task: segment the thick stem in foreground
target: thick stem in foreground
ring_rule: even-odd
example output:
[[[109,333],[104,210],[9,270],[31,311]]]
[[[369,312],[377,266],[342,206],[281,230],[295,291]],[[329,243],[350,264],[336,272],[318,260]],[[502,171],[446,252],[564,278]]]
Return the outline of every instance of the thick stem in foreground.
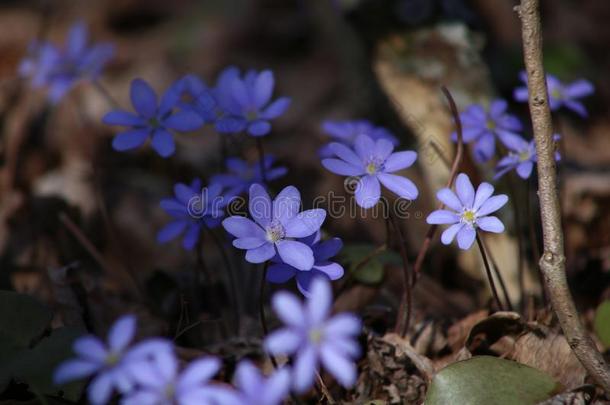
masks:
[[[543,236],[543,254],[540,260],[540,264],[549,297],[564,334],[574,353],[589,373],[606,392],[610,394],[610,371],[581,322],[569,290],[566,277],[563,236],[558,195],[554,150],[552,122],[548,101],[548,93],[543,65],[542,48],[542,36],[538,0],[521,0],[521,5],[517,8],[522,24],[522,33],[524,57],[528,80],[529,104],[538,159],[539,196]]]

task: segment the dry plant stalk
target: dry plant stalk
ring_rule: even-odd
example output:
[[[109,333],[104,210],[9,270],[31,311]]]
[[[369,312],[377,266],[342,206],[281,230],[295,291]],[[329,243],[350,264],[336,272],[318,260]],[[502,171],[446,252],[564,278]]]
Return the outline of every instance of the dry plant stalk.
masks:
[[[564,244],[559,201],[556,183],[556,169],[554,157],[554,143],[552,139],[552,123],[548,100],[548,93],[543,65],[541,25],[539,11],[539,0],[521,0],[521,4],[516,8],[522,23],[522,35],[525,65],[528,79],[529,106],[538,158],[537,166],[539,186],[539,195],[543,235],[544,251],[539,263],[551,303],[570,346],[577,357],[589,373],[606,392],[610,394],[610,371],[581,322],[568,288],[565,270]]]

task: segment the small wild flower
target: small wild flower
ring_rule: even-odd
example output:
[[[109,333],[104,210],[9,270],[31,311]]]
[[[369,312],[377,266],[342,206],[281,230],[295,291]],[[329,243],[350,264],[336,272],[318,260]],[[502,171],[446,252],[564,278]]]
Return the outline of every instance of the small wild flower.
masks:
[[[532,172],[533,168],[537,161],[537,154],[534,140],[527,141],[520,137],[516,137],[506,144],[508,150],[508,154],[499,160],[496,167],[496,174],[493,179],[497,179],[501,177],[509,171],[515,169],[518,176],[524,179],[528,179]],[[555,151],[555,161],[560,161],[560,155],[558,151]],[[560,138],[560,134],[556,134],[552,138],[557,142]]]
[[[459,115],[463,126],[463,139],[464,143],[474,143],[473,152],[476,162],[483,163],[491,159],[495,152],[496,138],[505,144],[510,141],[510,138],[517,136],[519,132],[523,129],[520,120],[515,116],[507,113],[507,101],[499,99],[492,102],[486,110],[482,105],[476,104],[471,105]],[[455,141],[457,137],[456,133],[452,133],[452,139]]]
[[[392,143],[386,139],[380,139],[373,141],[368,135],[361,135],[356,138],[353,150],[341,143],[332,143],[328,146],[336,158],[323,159],[322,163],[325,168],[336,174],[347,176],[358,176],[359,180],[355,192],[356,201],[362,208],[370,208],[377,204],[381,195],[380,183],[400,197],[411,200],[417,199],[418,189],[412,181],[392,173],[409,167],[416,161],[417,153],[413,151],[393,152],[394,147]]]
[[[594,90],[592,83],[584,79],[580,79],[568,84],[561,82],[555,75],[547,74],[546,77],[549,99],[549,108],[554,111],[564,107],[574,112],[582,117],[588,117],[587,109],[579,99],[593,94]],[[521,71],[519,76],[525,85],[514,89],[514,97],[516,101],[528,102],[527,75],[525,71]]]
[[[344,268],[340,264],[329,260],[333,257],[340,251],[343,246],[341,239],[337,238],[333,238],[323,241],[320,240],[320,231],[299,240],[311,248],[314,256],[314,263],[312,268],[308,270],[300,270],[283,262],[278,256],[274,257],[267,273],[267,280],[272,283],[284,283],[295,277],[299,291],[306,296],[310,296],[311,281],[317,277],[323,277],[334,281],[344,276]]]
[[[295,295],[281,291],[272,296],[272,307],[285,326],[267,336],[264,343],[266,350],[273,355],[293,355],[293,389],[300,394],[311,388],[320,364],[345,387],[351,387],[356,382],[357,370],[354,360],[360,356],[360,348],[356,338],[361,330],[361,322],[355,315],[344,313],[331,316],[333,298],[330,284],[325,278],[317,277],[312,281],[311,294],[303,305]]]
[[[178,182],[174,187],[175,196],[163,199],[160,204],[167,214],[173,217],[173,221],[164,227],[157,235],[157,242],[166,243],[184,233],[183,244],[184,249],[190,250],[194,248],[202,232],[206,229],[212,229],[219,226],[224,215],[224,208],[226,201],[221,194],[223,187],[219,184],[212,184],[206,188],[202,188],[201,179],[196,179],[189,185]]]
[[[134,316],[128,315],[117,320],[108,332],[107,344],[96,337],[90,335],[79,338],[75,341],[73,348],[78,357],[67,361],[59,365],[54,374],[54,383],[60,384],[93,376],[87,391],[89,401],[93,404],[106,404],[110,399],[114,389],[124,394],[130,392],[133,388],[135,383],[127,369],[128,364],[151,358],[173,350],[172,343],[161,339],[152,339],[140,343],[130,349],[130,344],[134,337],[136,328],[136,320]]]
[[[382,127],[374,126],[370,121],[362,119],[363,120],[343,121],[326,120],[322,125],[323,132],[332,138],[336,142],[342,143],[349,147],[353,147],[356,139],[360,135],[368,135],[374,141],[381,139],[385,139],[389,141],[395,146],[399,144],[398,139],[388,130]],[[319,152],[321,158],[333,157],[333,152],[330,150],[329,145],[325,145]]]
[[[290,371],[288,367],[283,367],[273,372],[269,377],[265,377],[257,367],[248,360],[241,360],[238,364],[235,372],[234,383],[239,390],[237,394],[238,400],[235,405],[247,404],[250,405],[279,405],[288,394],[290,390]]]
[[[72,88],[81,80],[95,81],[104,67],[114,54],[114,46],[108,43],[100,43],[89,46],[87,26],[82,22],[76,22],[70,29],[65,45],[61,48],[47,42],[34,42],[30,45],[28,54],[19,66],[19,74],[30,79],[33,88],[48,87],[48,98],[53,102],[57,102]]]
[[[150,136],[153,149],[162,157],[169,157],[175,152],[175,144],[171,130],[182,132],[193,131],[203,126],[203,119],[197,114],[191,111],[174,111],[183,89],[183,80],[174,82],[159,101],[154,90],[143,79],[136,79],[131,82],[130,97],[136,114],[122,110],[117,110],[107,113],[103,118],[104,124],[122,126],[130,128],[118,134],[113,140],[112,147],[118,151],[125,151],[140,147]]]
[[[455,194],[450,188],[443,188],[437,192],[437,198],[450,209],[435,210],[427,218],[427,223],[452,225],[442,233],[441,240],[443,244],[447,245],[451,243],[456,236],[459,248],[465,250],[471,247],[476,237],[477,229],[495,233],[500,233],[504,231],[504,225],[497,217],[488,215],[504,206],[508,200],[507,195],[500,195],[492,196],[494,188],[491,184],[484,182],[480,184],[475,193],[474,188],[467,174],[461,173],[456,178]]]
[[[277,253],[283,262],[300,270],[310,270],[314,264],[314,256],[311,248],[304,243],[297,240],[311,235],[319,230],[326,217],[326,212],[321,209],[313,209],[300,212],[301,204],[300,192],[294,186],[288,186],[281,191],[276,198],[272,201],[264,187],[258,184],[250,186],[249,195],[249,211],[253,220],[240,216],[232,216],[225,219],[222,223],[226,231],[237,238],[232,243],[236,248],[247,250],[246,261],[253,263],[262,263],[273,258]]]

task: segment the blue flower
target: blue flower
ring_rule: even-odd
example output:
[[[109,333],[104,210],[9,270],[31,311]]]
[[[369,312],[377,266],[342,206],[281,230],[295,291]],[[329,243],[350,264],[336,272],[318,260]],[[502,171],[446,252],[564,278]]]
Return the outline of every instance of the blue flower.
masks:
[[[442,233],[441,240],[443,244],[449,245],[457,234],[458,248],[466,250],[471,247],[476,237],[476,230],[479,228],[485,231],[496,233],[504,232],[504,225],[497,217],[488,215],[504,206],[508,200],[507,195],[492,196],[494,188],[491,184],[484,182],[480,184],[476,192],[468,176],[461,172],[456,179],[456,194],[450,188],[443,188],[437,192],[437,198],[451,210],[442,209],[432,212],[427,218],[427,224],[450,224],[451,226]]]
[[[219,371],[221,364],[216,357],[203,357],[189,363],[183,371],[179,373],[178,360],[173,352],[164,352],[151,359],[131,363],[128,369],[138,387],[125,396],[121,402],[122,405],[198,405],[231,404],[238,400],[237,394],[231,389],[218,384],[210,384],[210,379]]]
[[[362,208],[370,208],[377,204],[381,196],[380,183],[402,198],[413,200],[418,197],[418,189],[411,180],[391,173],[410,167],[415,161],[418,155],[413,151],[393,152],[394,147],[391,142],[385,139],[380,139],[375,142],[368,135],[361,135],[356,138],[353,150],[341,143],[330,143],[329,148],[338,158],[322,159],[323,166],[327,169],[336,174],[347,176],[360,176],[355,192],[356,201]]]
[[[389,141],[396,147],[399,143],[398,139],[389,131],[382,127],[376,127],[369,120],[363,120],[343,121],[326,120],[322,125],[323,132],[330,136],[335,141],[344,144],[349,147],[353,147],[356,139],[359,135],[368,135],[374,141],[381,139],[385,139]],[[319,150],[320,157],[325,158],[332,157],[333,153],[330,149],[329,145],[326,145]]]
[[[237,158],[230,158],[226,160],[227,173],[215,175],[211,177],[210,182],[222,185],[226,189],[225,195],[229,200],[234,197],[240,195],[248,190],[252,184],[258,183],[263,184],[264,182],[259,161],[249,164],[244,160]],[[270,155],[265,155],[264,162],[267,183],[283,176],[287,173],[287,168],[282,166],[273,168],[273,164],[276,158]]]
[[[54,374],[54,383],[60,385],[67,382],[95,376],[90,383],[87,392],[89,401],[93,404],[106,404],[110,399],[114,388],[121,393],[131,392],[135,384],[127,368],[129,364],[154,357],[172,351],[173,347],[170,342],[160,339],[152,339],[143,342],[129,349],[130,344],[135,334],[136,320],[134,316],[126,315],[116,321],[109,331],[106,344],[95,336],[84,336],[75,341],[73,348],[78,358],[69,360],[59,365]]]
[[[241,360],[237,366],[234,379],[234,383],[239,390],[238,395],[239,396],[237,404],[258,405],[279,405],[288,394],[290,390],[290,372],[288,368],[284,367],[276,371],[267,378],[264,377],[257,367],[247,360]]]
[[[183,86],[182,79],[175,82],[166,92],[159,103],[155,92],[143,79],[134,79],[131,84],[130,95],[132,104],[137,114],[121,110],[116,110],[108,113],[102,118],[105,124],[129,127],[130,129],[120,133],[113,139],[112,147],[118,151],[124,151],[140,147],[150,136],[152,140],[152,147],[161,157],[168,157],[174,153],[175,149],[174,139],[169,130],[174,130],[183,132],[196,130],[203,125],[203,121],[199,115],[191,111],[174,111],[182,92]]]
[[[218,95],[220,107],[233,116],[243,121],[247,132],[253,136],[263,136],[269,133],[271,129],[270,121],[278,117],[284,113],[290,104],[290,99],[286,97],[279,98],[271,103],[271,99],[275,83],[273,73],[269,70],[265,70],[259,73],[253,70],[248,71],[243,78],[235,75],[235,70],[231,70],[227,81],[226,88],[221,88]]]
[[[547,73],[546,78],[549,100],[549,108],[554,111],[566,106],[565,107],[573,111],[582,117],[588,117],[587,111],[583,104],[578,99],[591,95],[595,91],[592,83],[584,79],[580,79],[568,84],[564,84],[555,76]],[[525,86],[519,87],[514,90],[514,97],[516,101],[528,102],[527,75],[525,71],[521,71],[519,75]]]
[[[267,336],[264,343],[265,350],[274,355],[293,355],[293,386],[296,392],[303,393],[312,387],[319,363],[345,387],[352,387],[356,381],[357,371],[354,360],[360,356],[360,348],[356,339],[361,330],[361,321],[354,315],[345,312],[331,317],[332,301],[332,292],[330,284],[325,278],[317,277],[312,281],[311,294],[303,305],[295,295],[281,291],[272,296],[272,307],[285,326]]]
[[[481,164],[487,161],[495,154],[495,145],[496,137],[505,144],[510,141],[511,137],[520,136],[516,133],[523,129],[520,121],[517,117],[506,112],[507,104],[506,100],[494,100],[490,105],[487,111],[483,106],[476,104],[470,105],[465,111],[460,114],[460,118],[463,128],[463,139],[464,143],[474,143],[473,151],[475,160]],[[458,138],[454,132],[451,137],[454,141]]]
[[[268,269],[267,280],[272,283],[284,283],[295,277],[297,282],[297,286],[300,292],[307,297],[311,295],[310,289],[312,280],[317,277],[324,277],[333,281],[342,277],[344,273],[343,267],[339,264],[329,260],[333,257],[340,251],[343,246],[341,239],[337,238],[332,238],[325,241],[320,241],[320,232],[316,232],[310,236],[299,240],[311,248],[314,256],[314,266],[309,270],[303,271],[282,262],[280,258],[276,256],[272,259],[273,263]]]
[[[220,224],[224,214],[223,209],[227,201],[221,196],[222,186],[214,183],[207,188],[203,188],[200,179],[196,179],[189,185],[178,183],[174,186],[175,197],[166,198],[161,201],[160,205],[174,220],[157,233],[157,242],[166,243],[184,233],[183,245],[184,249],[191,250],[196,245],[202,230],[215,228]]]
[[[517,174],[523,179],[529,178],[532,172],[533,168],[537,161],[537,155],[535,143],[533,139],[529,142],[520,137],[514,138],[506,145],[509,151],[507,155],[498,161],[496,168],[496,174],[493,179],[497,179],[501,177],[510,170],[516,169]],[[561,138],[559,134],[555,134],[552,139],[557,142]],[[555,152],[555,160],[560,161],[560,156],[559,152]]]
[[[224,220],[222,224],[226,231],[237,238],[233,242],[233,246],[239,249],[247,250],[246,260],[251,263],[262,263],[273,258],[277,253],[283,262],[300,270],[310,270],[314,264],[314,256],[311,248],[302,242],[295,240],[295,238],[303,238],[313,234],[319,230],[326,217],[326,212],[321,209],[313,209],[300,212],[301,200],[299,191],[294,186],[289,186],[283,189],[276,198],[272,201],[264,188],[260,184],[255,184],[250,187],[249,196],[249,211],[254,221],[241,216],[232,216]]]
[[[49,98],[53,103],[57,102],[80,80],[94,81],[98,77],[101,71],[114,54],[114,47],[108,43],[102,43],[88,46],[88,32],[86,26],[83,22],[77,22],[71,27],[64,48],[59,48],[47,42],[35,42],[30,45],[28,56],[20,63],[19,72],[21,76],[30,78],[33,87],[49,87]]]

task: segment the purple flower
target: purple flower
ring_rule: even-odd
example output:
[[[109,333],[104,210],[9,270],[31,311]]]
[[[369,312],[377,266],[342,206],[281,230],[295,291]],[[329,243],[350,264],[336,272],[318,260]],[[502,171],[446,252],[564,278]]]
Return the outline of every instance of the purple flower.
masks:
[[[196,245],[202,230],[215,228],[219,225],[224,214],[223,209],[226,201],[221,195],[222,188],[221,184],[213,184],[206,188],[202,188],[201,180],[196,179],[189,185],[178,183],[174,186],[175,197],[164,198],[159,205],[175,219],[158,232],[157,239],[158,243],[166,243],[184,233],[183,244],[184,249],[191,250]]]
[[[210,379],[219,371],[221,364],[216,357],[204,357],[191,362],[182,372],[178,372],[178,361],[173,352],[165,352],[151,359],[131,363],[128,369],[138,387],[134,390],[120,402],[124,405],[159,405],[163,404],[188,405],[210,405],[235,403],[237,396],[232,390],[217,384],[211,384]]]
[[[573,111],[582,117],[588,117],[587,111],[583,104],[578,99],[591,95],[595,91],[592,83],[584,79],[580,79],[568,84],[564,84],[555,75],[547,74],[546,81],[549,94],[549,108],[554,111],[559,109],[564,106]],[[514,90],[514,97],[516,101],[528,102],[527,75],[525,71],[521,71],[519,75],[525,86],[519,87]]]
[[[340,143],[330,143],[329,148],[338,158],[322,159],[323,166],[333,173],[348,176],[361,176],[355,191],[356,201],[362,208],[370,208],[377,204],[381,196],[380,183],[400,197],[412,200],[417,198],[418,190],[414,183],[408,179],[391,173],[410,167],[415,161],[417,157],[416,151],[405,151],[392,153],[394,148],[391,142],[385,139],[380,139],[375,142],[368,135],[359,135],[354,144],[354,150]]]
[[[152,138],[152,147],[161,157],[168,157],[174,153],[175,149],[174,139],[169,130],[173,130],[183,132],[196,130],[203,125],[203,121],[199,115],[191,111],[173,111],[181,95],[184,83],[182,79],[175,82],[165,93],[159,103],[155,92],[143,79],[134,79],[131,84],[130,95],[132,104],[137,114],[121,110],[116,110],[108,113],[102,118],[105,124],[129,127],[130,129],[120,133],[113,139],[112,145],[115,150],[120,151],[130,150],[141,146],[148,137]]]
[[[180,103],[181,109],[192,111],[200,115],[206,123],[213,124],[217,132],[222,133],[236,133],[244,130],[246,123],[242,118],[232,115],[228,110],[232,103],[232,98],[231,94],[233,81],[239,79],[239,70],[234,67],[230,67],[223,70],[218,77],[215,88],[208,88],[202,80],[193,75],[189,75],[183,78],[184,86],[184,93],[188,96],[189,100]]]
[[[273,74],[270,70],[265,70],[259,73],[253,70],[248,71],[243,79],[235,75],[234,70],[227,74],[227,88],[230,83],[230,94],[226,94],[227,89],[221,88],[217,96],[220,100],[220,107],[232,115],[242,120],[248,133],[253,136],[263,136],[269,133],[271,129],[271,125],[269,121],[278,117],[284,113],[290,104],[290,98],[283,97],[271,102],[275,82]]]
[[[134,382],[127,370],[126,366],[132,362],[155,356],[172,350],[172,343],[159,339],[153,339],[141,343],[128,351],[129,346],[135,334],[136,320],[134,316],[126,315],[116,321],[109,331],[106,344],[95,336],[85,336],[76,340],[73,347],[75,352],[79,357],[65,362],[59,365],[54,374],[54,384],[63,384],[70,381],[86,378],[95,375],[89,385],[87,393],[90,402],[94,404],[104,404],[108,402],[114,389],[122,393],[126,393],[133,389]]]
[[[483,106],[476,104],[471,105],[459,115],[463,126],[463,141],[466,143],[474,143],[473,151],[475,160],[480,163],[488,161],[495,154],[495,142],[497,137],[504,143],[508,142],[512,137],[519,136],[516,132],[522,131],[522,125],[519,119],[515,116],[507,113],[507,101],[498,99],[493,101],[490,105],[488,110],[485,110]],[[451,139],[457,140],[457,136],[454,132]]]
[[[272,307],[285,326],[267,336],[264,343],[265,349],[270,353],[276,355],[294,355],[293,370],[293,386],[296,392],[302,393],[311,388],[320,362],[328,372],[334,376],[342,386],[351,387],[356,382],[357,370],[354,361],[360,354],[360,348],[356,339],[361,330],[361,322],[355,315],[344,313],[330,317],[332,305],[332,293],[330,283],[324,278],[317,277],[312,281],[311,295],[303,305],[292,293],[278,292],[272,297]]]
[[[288,368],[284,367],[276,371],[266,379],[256,366],[247,360],[241,360],[237,366],[235,374],[235,384],[239,391],[239,400],[238,404],[257,405],[279,405],[290,390],[290,372]]]
[[[494,188],[491,184],[484,182],[480,184],[476,192],[468,176],[462,172],[456,178],[456,194],[450,188],[443,188],[437,192],[437,198],[451,210],[440,209],[433,212],[427,217],[427,224],[451,224],[451,226],[442,233],[441,240],[443,244],[449,245],[457,234],[458,248],[466,250],[471,247],[475,239],[478,228],[488,232],[499,233],[504,232],[504,225],[497,217],[488,215],[504,206],[509,198],[505,195],[492,196]]]
[[[336,280],[342,277],[344,273],[343,267],[339,264],[329,260],[340,251],[343,246],[341,239],[337,238],[332,238],[325,241],[320,241],[320,231],[300,240],[311,248],[314,256],[314,266],[309,270],[303,271],[282,262],[280,258],[276,256],[272,260],[273,264],[268,269],[267,276],[267,280],[272,283],[284,283],[296,276],[297,286],[300,292],[308,298],[311,294],[310,289],[312,279],[319,277],[324,277],[331,280]]]
[[[516,169],[517,174],[523,179],[526,179],[530,177],[534,165],[537,161],[537,156],[535,142],[533,139],[528,142],[524,139],[520,137],[515,137],[508,143],[506,145],[509,150],[508,155],[499,160],[495,170],[497,172],[493,179],[498,179],[510,170]],[[560,134],[556,134],[553,137],[554,142],[560,140]],[[560,161],[560,156],[559,152],[555,152],[555,160]]]
[[[394,146],[398,146],[399,142],[397,138],[389,131],[382,127],[377,127],[367,120],[337,121],[327,120],[322,125],[322,130],[337,142],[342,143],[349,147],[353,147],[356,139],[360,135],[368,135],[372,140],[376,141],[380,139],[385,139],[391,142]],[[321,158],[333,157],[333,153],[330,149],[328,144],[320,149],[319,154]]]
[[[247,191],[252,184],[258,183],[262,184],[264,183],[259,160],[249,165],[246,161],[237,158],[230,158],[226,160],[227,173],[220,174],[212,176],[209,182],[220,184],[226,189],[225,196],[230,199]],[[287,168],[282,166],[273,168],[275,158],[270,155],[265,155],[264,164],[266,175],[266,179],[268,182],[284,176],[287,172]]]
[[[226,219],[222,223],[226,231],[237,238],[232,243],[236,248],[247,250],[246,260],[251,263],[263,263],[278,254],[283,262],[300,270],[310,270],[314,264],[314,256],[311,248],[302,242],[293,239],[298,238],[303,238],[313,234],[319,230],[326,217],[326,212],[321,209],[313,209],[300,212],[301,200],[300,193],[294,186],[285,187],[272,202],[266,190],[260,184],[255,184],[250,187],[249,196],[249,211],[254,221],[241,216],[232,216]]]
[[[103,43],[88,46],[88,33],[86,25],[82,22],[78,22],[71,26],[64,48],[59,48],[47,42],[40,43],[36,42],[31,44],[28,55],[19,66],[19,72],[21,76],[30,78],[33,87],[49,87],[49,97],[52,102],[57,102],[80,80],[95,80],[99,75],[102,69],[114,54],[114,48],[111,44]]]

